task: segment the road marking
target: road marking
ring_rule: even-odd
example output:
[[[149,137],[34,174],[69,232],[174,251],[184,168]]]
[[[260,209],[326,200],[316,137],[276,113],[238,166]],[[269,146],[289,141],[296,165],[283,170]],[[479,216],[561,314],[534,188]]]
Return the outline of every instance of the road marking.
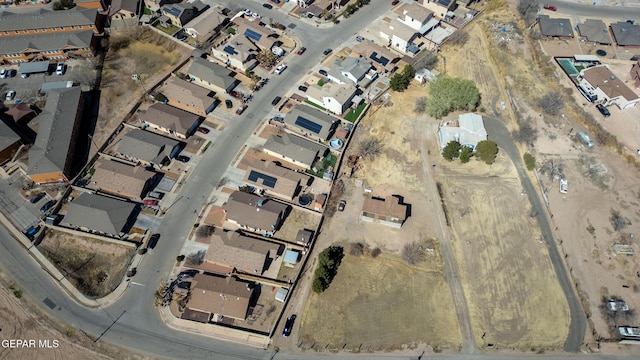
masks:
[[[136,285],[144,287],[145,286],[147,285],[135,282],[131,282],[132,285]]]

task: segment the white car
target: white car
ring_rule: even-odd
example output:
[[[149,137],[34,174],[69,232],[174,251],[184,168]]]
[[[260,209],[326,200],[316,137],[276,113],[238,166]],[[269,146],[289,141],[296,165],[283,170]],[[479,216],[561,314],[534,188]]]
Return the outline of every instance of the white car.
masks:
[[[280,75],[287,67],[287,65],[285,64],[281,64],[276,68],[274,72],[276,75]]]
[[[6,96],[6,100],[9,101],[14,99],[16,95],[16,91],[12,90],[11,90],[7,92]]]
[[[0,69],[0,78],[7,78],[9,73],[8,72],[6,69],[2,69],[1,71]]]
[[[66,64],[64,63],[59,63],[57,66],[56,71],[56,75],[57,75],[61,76],[65,74],[66,68]]]

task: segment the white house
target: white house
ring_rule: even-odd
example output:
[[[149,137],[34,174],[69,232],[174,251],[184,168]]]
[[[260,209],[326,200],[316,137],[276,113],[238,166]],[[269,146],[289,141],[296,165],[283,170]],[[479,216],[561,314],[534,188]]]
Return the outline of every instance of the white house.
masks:
[[[343,60],[335,60],[333,66],[328,73],[328,78],[333,82],[340,84],[344,84],[349,81],[357,85],[359,81],[365,78],[372,66],[367,60],[360,58],[352,57],[348,57]]]
[[[484,126],[482,116],[472,113],[460,114],[457,120],[449,121],[441,125],[439,129],[439,139],[441,148],[443,148],[451,141],[456,141],[463,145],[474,149],[478,142],[485,140],[487,140],[488,135]]]
[[[439,25],[439,20],[434,17],[434,12],[416,3],[412,2],[413,3],[406,4],[400,9],[401,13],[398,20],[421,34],[423,34]]]
[[[389,42],[389,46],[403,53],[409,53],[413,54],[418,53],[419,49],[412,41],[418,37],[418,31],[401,22],[396,19],[391,19],[385,18],[381,23],[379,32],[381,37]]]
[[[600,103],[606,106],[612,105],[616,105],[619,109],[623,109],[635,106],[640,100],[637,94],[630,88],[605,65],[601,65],[588,68],[582,70],[577,78],[580,87],[591,96],[597,96],[595,102]]]
[[[340,84],[332,82],[329,82],[320,87],[316,84],[309,86],[306,94],[308,100],[318,105],[323,107],[333,113],[339,115],[343,114],[350,106],[357,89],[352,83]]]

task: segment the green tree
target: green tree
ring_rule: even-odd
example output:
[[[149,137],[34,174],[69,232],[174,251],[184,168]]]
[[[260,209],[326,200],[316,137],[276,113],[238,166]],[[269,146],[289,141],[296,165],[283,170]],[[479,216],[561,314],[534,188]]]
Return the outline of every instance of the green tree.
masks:
[[[450,141],[444,148],[442,152],[442,155],[446,160],[451,161],[455,158],[458,158],[461,147],[461,144],[457,141],[453,140],[455,141]]]
[[[479,142],[476,146],[476,156],[481,160],[490,165],[494,163],[498,152],[498,146],[494,141],[490,140],[484,140]]]
[[[531,171],[535,168],[536,162],[536,161],[535,157],[528,152],[526,152],[523,157],[526,167],[529,171]]]
[[[468,163],[473,153],[473,151],[470,147],[466,146],[463,146],[460,152],[460,156],[461,163]]]
[[[314,273],[314,279],[312,285],[313,292],[320,293],[326,290],[336,274],[339,266],[344,255],[342,247],[336,246],[332,246],[322,251],[318,256],[318,266]]]
[[[431,95],[427,104],[426,112],[431,116],[439,119],[446,115],[450,112],[456,110],[461,110],[472,111],[476,109],[480,99],[479,91],[473,81],[459,78],[455,78],[444,75],[439,75],[429,83],[429,93]]]
[[[390,81],[390,86],[392,90],[396,91],[401,92],[407,89],[409,85],[411,80],[415,75],[415,69],[410,65],[406,65],[401,72],[396,72],[392,77]]]

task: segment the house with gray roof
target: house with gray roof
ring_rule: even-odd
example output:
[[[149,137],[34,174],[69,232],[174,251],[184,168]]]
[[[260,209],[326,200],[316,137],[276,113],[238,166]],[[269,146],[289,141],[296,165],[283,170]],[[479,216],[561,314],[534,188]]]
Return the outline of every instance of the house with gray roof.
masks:
[[[563,18],[551,18],[547,15],[538,15],[540,30],[542,35],[548,37],[573,38],[574,36],[573,28],[570,20]]]
[[[290,206],[276,201],[270,198],[240,191],[234,191],[222,208],[226,213],[226,220],[244,230],[263,235],[273,235],[280,227],[284,221],[285,217]]]
[[[113,29],[122,29],[137,26],[143,8],[140,2],[143,0],[112,0],[108,10],[108,14],[110,21],[110,27]]]
[[[34,11],[21,12],[5,11],[0,11],[0,37],[5,36],[20,36],[30,34],[36,34],[58,32],[71,32],[81,30],[92,30],[99,34],[102,30],[97,28],[98,9],[91,9],[77,7],[67,10],[56,11],[43,8],[39,8]]]
[[[610,26],[614,39],[617,45],[622,46],[640,46],[640,26],[631,24],[627,22],[620,22],[616,23],[612,23]]]
[[[326,141],[334,131],[341,121],[339,119],[320,110],[314,107],[300,104],[293,107],[293,108],[290,112],[286,114],[284,121],[286,128],[291,129],[303,135],[312,139]]]
[[[135,201],[142,201],[143,197],[151,188],[161,176],[157,173],[149,170],[144,167],[131,165],[115,160],[98,159],[93,165],[94,172],[86,188],[96,191]]]
[[[107,236],[120,238],[124,238],[134,223],[137,216],[137,204],[120,200],[111,197],[88,193],[83,193],[70,203],[62,225],[83,231],[102,234]]]
[[[603,21],[599,19],[586,19],[584,22],[578,25],[578,30],[581,37],[585,38],[589,42],[606,45],[610,45],[612,41],[608,31],[607,27]]]
[[[200,58],[194,58],[194,59],[187,73],[193,83],[220,93],[226,93],[234,89],[240,82],[239,80],[235,78],[235,72],[210,61]]]
[[[209,113],[214,110],[219,101],[215,96],[215,92],[173,76],[165,81],[160,91],[167,99],[169,105],[173,106],[204,117]]]
[[[478,142],[487,140],[488,135],[481,115],[471,113],[459,114],[457,121],[453,120],[448,121],[442,124],[438,130],[440,145],[442,149],[451,141],[455,141],[474,150]]]
[[[145,126],[147,130],[151,130],[182,139],[185,139],[193,134],[195,130],[201,122],[201,117],[197,115],[177,108],[163,103],[155,103],[149,107],[146,111],[139,113],[139,119]]]
[[[198,42],[203,43],[220,32],[229,21],[227,17],[220,13],[218,7],[213,7],[208,9],[204,12],[184,25],[185,32],[197,40]]]
[[[161,10],[162,14],[167,17],[174,26],[181,28],[205,10],[209,8],[209,5],[207,5],[198,0],[195,1],[162,5]]]
[[[75,147],[82,116],[83,97],[80,87],[64,88],[49,91],[44,109],[38,116],[39,127],[35,142],[29,151],[27,175],[37,184],[69,181],[74,175],[72,171],[76,152]]]
[[[15,154],[21,144],[21,138],[12,128],[7,125],[4,121],[0,120],[0,165],[2,165],[9,161]]]
[[[328,78],[337,83],[343,84],[350,82],[356,85],[364,78],[372,67],[372,65],[366,59],[354,57],[348,57],[343,60],[336,59],[332,67],[328,73]]]
[[[292,134],[286,133],[280,136],[273,135],[267,139],[263,147],[265,153],[290,163],[296,166],[306,169],[311,169],[315,160],[325,155],[328,149],[327,147],[317,142],[311,141],[302,137]]]
[[[210,239],[210,245],[206,253],[204,261],[215,265],[225,267],[229,269],[229,273],[234,269],[240,272],[252,274],[261,275],[268,269],[271,264],[283,251],[284,246],[279,244],[273,243],[247,236],[235,231],[220,231],[216,229]]]
[[[21,36],[0,36],[0,59],[8,63],[23,63],[31,61],[54,60],[66,59],[70,56],[81,57],[92,54],[92,42],[94,38],[94,32],[90,30],[84,30],[73,32],[60,32],[41,34],[32,34]]]
[[[116,150],[118,154],[128,160],[143,163],[141,164],[161,167],[165,164],[179,152],[181,143],[177,140],[166,137],[147,131],[139,129],[132,129],[123,136],[118,145]]]

